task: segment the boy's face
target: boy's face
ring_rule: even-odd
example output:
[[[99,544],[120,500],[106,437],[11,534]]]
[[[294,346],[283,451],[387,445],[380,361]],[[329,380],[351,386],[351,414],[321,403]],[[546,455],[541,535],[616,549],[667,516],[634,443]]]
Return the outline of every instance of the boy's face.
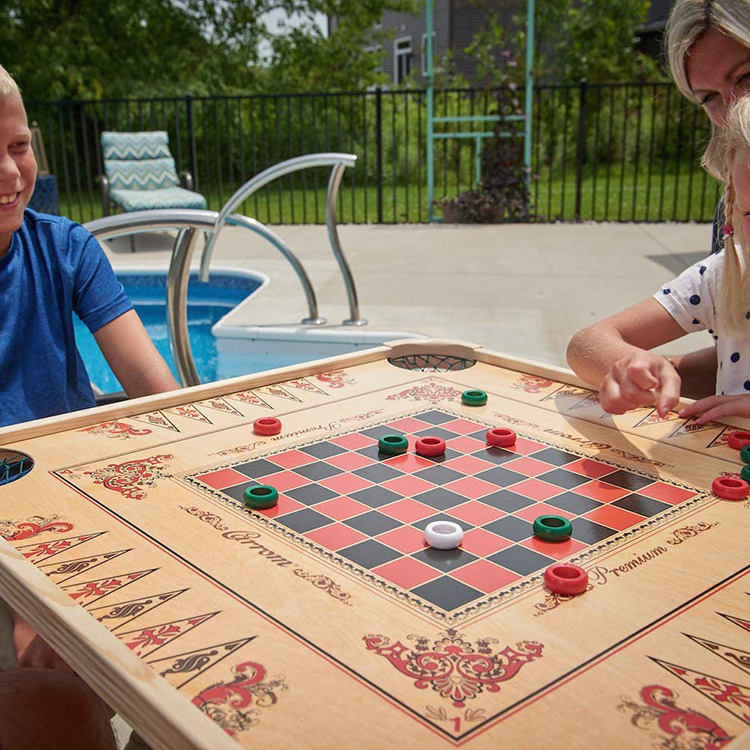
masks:
[[[31,135],[22,101],[17,93],[0,99],[0,257],[6,253],[9,248],[13,233],[22,225],[23,213],[33,193],[37,171],[37,167],[31,144]]]

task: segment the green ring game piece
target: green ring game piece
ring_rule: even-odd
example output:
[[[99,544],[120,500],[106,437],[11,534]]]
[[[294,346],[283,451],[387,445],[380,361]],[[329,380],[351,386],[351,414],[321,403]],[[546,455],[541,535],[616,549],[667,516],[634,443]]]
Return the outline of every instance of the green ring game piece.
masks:
[[[740,473],[740,478],[749,483],[750,485],[750,465],[744,465]]]
[[[543,515],[536,518],[533,523],[533,532],[536,537],[545,541],[556,542],[565,541],[571,537],[572,533],[572,526],[570,521],[560,516],[550,515]]]
[[[750,444],[742,448],[739,453],[741,461],[745,464],[750,464]]]
[[[488,397],[486,392],[479,390],[467,390],[461,394],[461,400],[464,405],[473,406],[481,406],[487,404]]]
[[[405,453],[408,449],[408,439],[403,435],[390,434],[380,437],[378,444],[378,448],[381,453],[392,455],[397,455]]]
[[[274,487],[267,485],[256,485],[246,488],[243,494],[245,506],[256,510],[272,508],[278,503],[278,491]]]

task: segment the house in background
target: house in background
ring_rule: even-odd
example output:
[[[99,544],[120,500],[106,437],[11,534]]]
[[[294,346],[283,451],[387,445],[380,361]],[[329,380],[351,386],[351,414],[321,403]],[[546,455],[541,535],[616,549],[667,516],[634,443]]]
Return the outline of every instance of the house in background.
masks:
[[[524,17],[527,0],[433,0],[433,46],[435,59],[440,59],[447,51],[451,52],[457,72],[472,82],[476,74],[476,64],[464,51],[479,30],[485,26],[488,15],[494,13],[505,28],[512,28],[514,16]],[[419,13],[385,11],[381,23],[374,28],[371,49],[382,49],[384,56],[381,70],[393,84],[399,84],[412,73],[418,84],[424,84],[426,77],[426,18],[423,2]],[[673,0],[652,0],[647,22],[634,31],[638,39],[637,48],[654,57],[660,57],[662,40],[668,16]],[[334,29],[338,19],[334,16],[329,18],[330,27]]]

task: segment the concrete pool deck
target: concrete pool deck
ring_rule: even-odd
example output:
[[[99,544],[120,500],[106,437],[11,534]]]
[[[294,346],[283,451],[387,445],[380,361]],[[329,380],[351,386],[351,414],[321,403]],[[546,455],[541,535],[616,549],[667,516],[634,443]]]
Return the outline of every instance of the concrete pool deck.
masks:
[[[356,281],[361,316],[369,320],[368,329],[420,333],[431,337],[461,339],[513,356],[564,366],[567,341],[577,329],[653,294],[657,287],[708,253],[711,229],[709,224],[628,224],[436,225],[340,225],[339,238]],[[243,311],[236,323],[262,325],[293,325],[306,316],[305,297],[293,270],[274,247],[247,230],[229,227],[220,234],[211,265],[250,268],[267,274],[272,281]],[[321,314],[333,325],[348,317],[347,295],[323,225],[299,225],[273,227],[304,263],[314,285]],[[129,239],[110,241],[107,250],[114,266],[167,267],[173,240],[167,235],[147,234],[137,236],[137,253],[131,253]],[[688,351],[712,344],[709,334],[701,332],[668,346],[671,352]]]

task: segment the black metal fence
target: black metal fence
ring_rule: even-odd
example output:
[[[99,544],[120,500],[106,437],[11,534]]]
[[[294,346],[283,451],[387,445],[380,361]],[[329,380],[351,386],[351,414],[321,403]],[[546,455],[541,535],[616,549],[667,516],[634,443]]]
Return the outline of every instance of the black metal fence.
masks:
[[[218,209],[239,186],[266,167],[293,156],[322,151],[345,151],[358,155],[357,167],[347,171],[339,193],[338,213],[340,222],[365,223],[423,222],[427,220],[426,91],[375,91],[349,93],[207,97],[27,103],[29,117],[41,127],[51,172],[57,177],[61,212],[83,222],[103,214],[95,177],[102,172],[100,133],[105,130],[167,130],[178,170],[189,170],[211,208]],[[576,86],[539,86],[534,94],[531,198],[539,220],[656,221],[709,221],[721,188],[700,167],[700,156],[711,134],[708,120],[699,109],[685,101],[670,83],[589,85],[584,82]],[[242,211],[266,223],[323,223],[327,177],[326,170],[310,170],[283,177],[251,198]],[[476,148],[473,138],[439,140],[434,149],[435,197],[453,196],[475,185]],[[496,108],[497,91],[458,89],[435,92],[436,116],[492,114]],[[486,123],[474,123],[464,127],[475,132],[488,129]]]

